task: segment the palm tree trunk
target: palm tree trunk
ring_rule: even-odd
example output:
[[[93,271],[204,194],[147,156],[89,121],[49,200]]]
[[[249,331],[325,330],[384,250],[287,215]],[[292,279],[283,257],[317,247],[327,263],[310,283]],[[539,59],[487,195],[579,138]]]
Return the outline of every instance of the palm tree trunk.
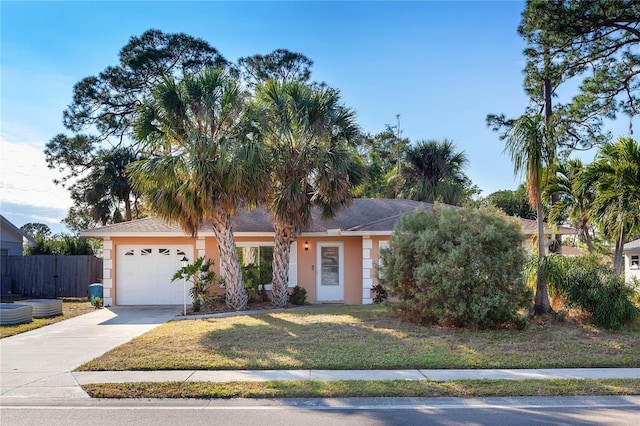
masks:
[[[288,276],[290,256],[291,243],[295,238],[292,234],[291,227],[276,219],[274,227],[275,229],[273,260],[273,270],[272,293],[271,301],[274,306],[283,307],[288,303]]]
[[[535,299],[534,306],[535,315],[541,315],[547,313],[551,310],[545,273],[545,265],[544,261],[545,257],[545,243],[543,213],[541,198],[539,193],[536,198],[537,225],[538,243],[538,262]]]
[[[583,230],[583,234],[588,248],[589,253],[593,253],[594,252],[594,248],[592,239],[588,228],[585,227]]]
[[[618,239],[616,240],[614,256],[614,271],[617,276],[620,276],[622,273],[622,269],[623,251],[624,241],[626,237],[626,230],[623,222],[620,223],[621,229],[620,234]]]
[[[132,221],[132,213],[131,202],[129,196],[129,194],[127,194],[127,196],[124,201],[125,205],[125,221]]]
[[[212,224],[218,245],[220,258],[220,272],[225,281],[225,299],[227,306],[236,311],[245,309],[248,302],[248,296],[245,290],[233,235],[231,219],[231,215],[224,211],[217,211]]]

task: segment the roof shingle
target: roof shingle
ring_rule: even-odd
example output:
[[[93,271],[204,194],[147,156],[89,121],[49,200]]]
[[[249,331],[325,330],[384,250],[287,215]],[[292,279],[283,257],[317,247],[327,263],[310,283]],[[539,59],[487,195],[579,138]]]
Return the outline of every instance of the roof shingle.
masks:
[[[401,216],[420,208],[428,212],[432,211],[433,204],[403,199],[355,199],[349,207],[341,209],[335,217],[327,220],[322,220],[320,209],[312,208],[312,224],[302,232],[321,233],[336,229],[343,232],[364,233],[390,233]],[[152,217],[81,231],[82,236],[102,238],[101,237],[132,235],[148,236],[155,235],[185,235],[178,223],[167,223],[157,217]],[[242,211],[233,218],[233,227],[234,233],[274,233],[272,219],[264,207],[250,211]],[[536,234],[536,221],[521,219],[524,234]],[[576,232],[571,228],[563,227],[555,231],[545,224],[546,233],[554,233],[568,234]],[[199,230],[199,234],[209,234],[213,231],[210,223],[204,223]]]

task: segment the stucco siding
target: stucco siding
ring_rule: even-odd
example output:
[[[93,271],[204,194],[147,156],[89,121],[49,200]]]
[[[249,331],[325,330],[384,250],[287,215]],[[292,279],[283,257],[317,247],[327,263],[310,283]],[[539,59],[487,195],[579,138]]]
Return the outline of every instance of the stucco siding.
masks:
[[[345,295],[344,304],[362,304],[363,296],[362,292],[363,288],[362,284],[363,280],[363,268],[359,265],[363,265],[363,256],[362,237],[347,237],[344,239],[345,273],[344,277],[345,281]]]
[[[300,238],[297,245],[298,257],[298,285],[307,291],[307,301],[314,304],[317,300],[316,283],[316,254],[318,238]],[[304,250],[305,240],[309,245],[309,250]]]

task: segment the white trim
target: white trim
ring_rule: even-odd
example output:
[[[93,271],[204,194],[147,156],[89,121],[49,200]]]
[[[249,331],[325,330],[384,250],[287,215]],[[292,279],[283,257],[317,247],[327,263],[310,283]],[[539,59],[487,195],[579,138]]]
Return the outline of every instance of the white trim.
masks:
[[[274,242],[272,241],[244,241],[240,242],[236,242],[236,247],[240,248],[241,247],[246,247],[267,246],[274,246]]]
[[[367,300],[371,300],[371,265],[372,261],[371,256],[371,250],[373,247],[373,240],[369,237],[363,236],[361,244],[362,246],[362,281],[361,285],[362,291],[362,303],[367,305]]]
[[[389,230],[391,231],[343,231],[342,234],[344,236],[365,236],[363,237],[370,236],[389,236],[393,234],[393,231]]]

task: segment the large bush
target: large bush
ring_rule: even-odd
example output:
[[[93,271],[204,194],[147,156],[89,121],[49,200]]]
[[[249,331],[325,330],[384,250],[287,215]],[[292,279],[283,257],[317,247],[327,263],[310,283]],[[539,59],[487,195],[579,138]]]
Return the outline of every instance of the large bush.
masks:
[[[40,234],[33,237],[37,244],[35,245],[26,246],[23,255],[94,255],[97,250],[97,244],[87,238],[74,235],[62,234],[57,234],[50,236]]]
[[[531,292],[525,284],[522,274],[525,255],[522,245],[523,238],[519,225],[493,210],[466,208],[454,208],[436,205],[432,212],[420,211],[404,216],[396,227],[388,248],[381,251],[382,266],[380,270],[380,283],[389,290],[390,295],[400,298],[402,309],[410,319],[421,323],[489,328],[499,327],[517,320],[519,310],[531,303]]]
[[[554,256],[547,256],[547,276],[552,296],[560,298],[568,307],[579,308],[591,316],[594,324],[599,327],[617,329],[623,325],[634,321],[639,317],[640,311],[634,304],[635,291],[629,284],[625,283],[624,278],[615,275],[613,269],[609,266],[601,264],[596,256],[592,255],[576,257]]]

